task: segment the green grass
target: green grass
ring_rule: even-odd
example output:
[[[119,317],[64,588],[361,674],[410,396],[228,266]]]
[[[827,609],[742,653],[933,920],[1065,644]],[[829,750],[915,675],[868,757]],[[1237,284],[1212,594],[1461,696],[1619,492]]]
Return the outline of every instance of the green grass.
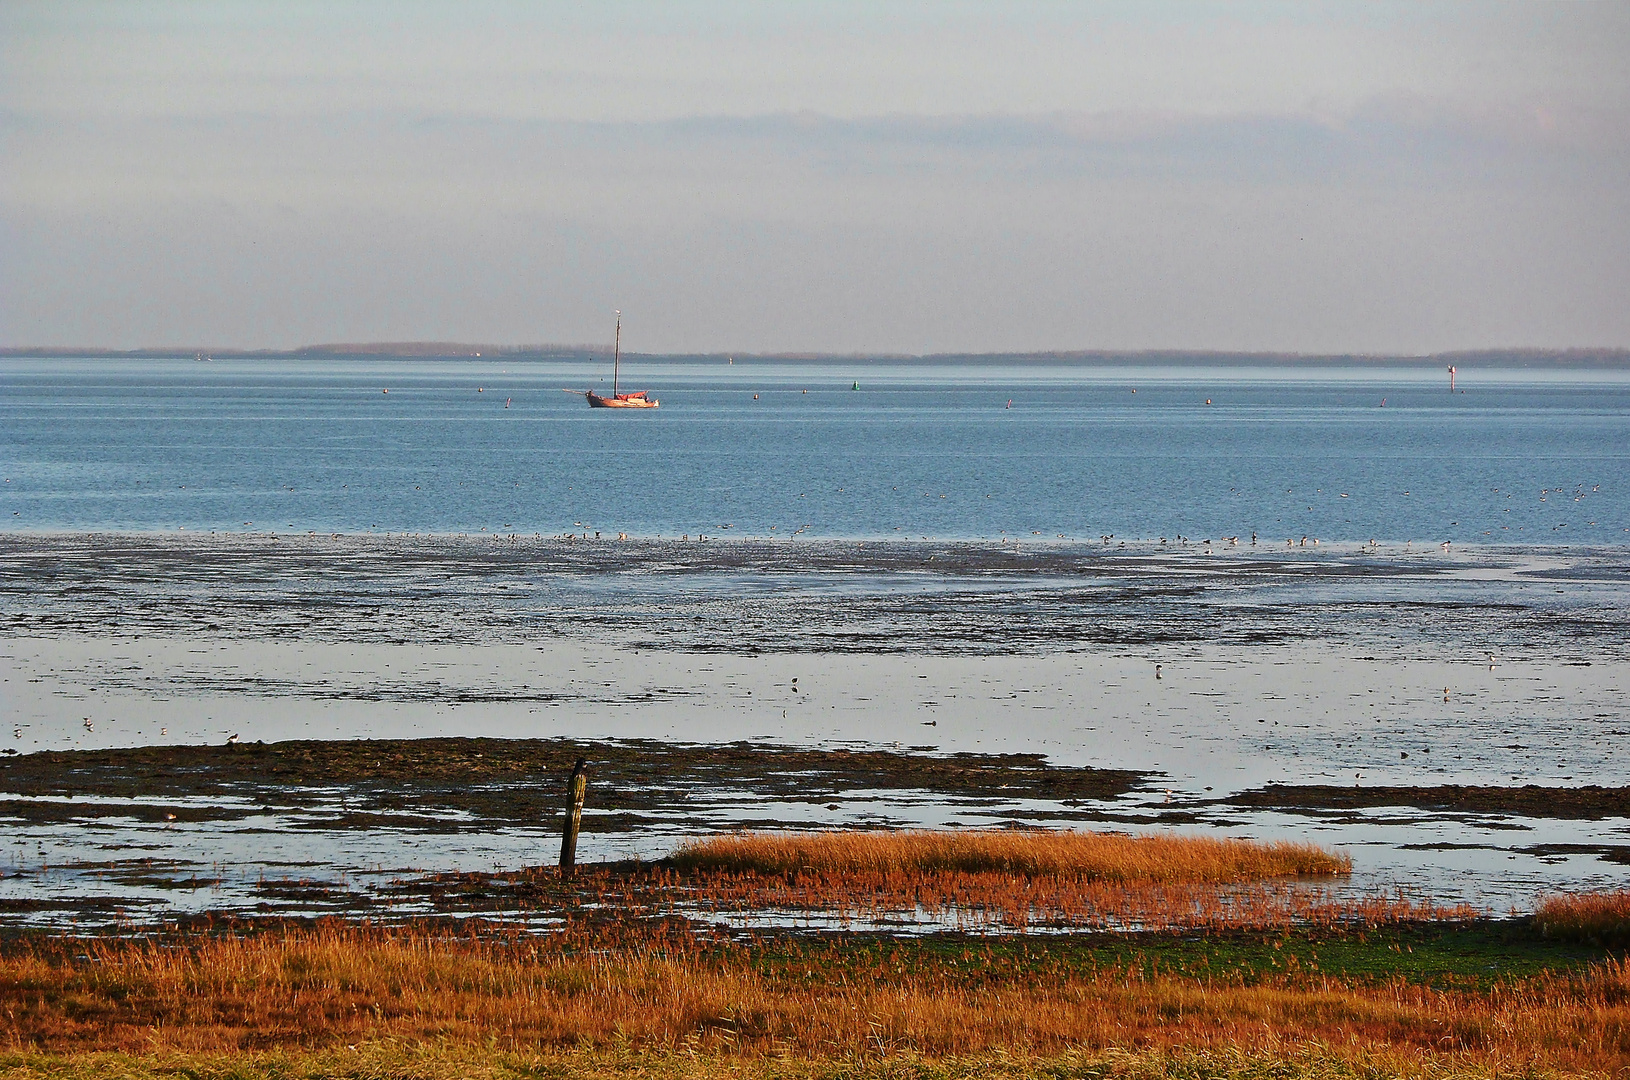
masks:
[[[1153,974],[1235,980],[1250,984],[1294,974],[1323,974],[1348,980],[1384,982],[1397,978],[1425,985],[1482,989],[1506,979],[1579,970],[1621,952],[1583,943],[1546,939],[1534,933],[1525,919],[1460,925],[1387,928],[1365,932],[1300,934],[1218,933],[1185,936],[1172,934],[999,937],[973,941],[965,937],[929,937],[915,940],[857,936],[844,950],[818,949],[824,967],[835,975],[845,970],[864,972],[885,964],[904,970],[936,968],[953,961],[972,980],[996,974],[1012,977],[1028,969],[1039,975],[1110,968]],[[768,973],[783,963],[806,963],[812,949],[794,940],[767,941],[759,947],[759,962]]]

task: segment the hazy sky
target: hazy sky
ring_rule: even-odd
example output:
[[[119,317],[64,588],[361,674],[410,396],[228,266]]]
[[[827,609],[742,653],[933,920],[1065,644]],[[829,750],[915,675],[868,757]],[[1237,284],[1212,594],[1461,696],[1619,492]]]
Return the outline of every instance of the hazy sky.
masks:
[[[7,3],[0,5],[0,344],[289,346],[313,342],[428,339],[515,343],[607,340],[612,308],[625,311],[625,342],[638,351],[993,351],[1090,348],[1191,348],[1417,352],[1491,345],[1630,345],[1630,3],[1570,4],[594,3]]]

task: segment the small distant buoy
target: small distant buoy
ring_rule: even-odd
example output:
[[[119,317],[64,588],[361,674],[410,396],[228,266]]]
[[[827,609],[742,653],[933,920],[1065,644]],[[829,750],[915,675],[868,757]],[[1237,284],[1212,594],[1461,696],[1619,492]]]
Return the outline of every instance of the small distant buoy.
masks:
[[[1134,388],[1130,390],[1133,395],[1137,392],[1135,388]]]
[[[858,391],[859,387],[858,385],[858,381],[855,381],[852,386],[852,390]]]
[[[1206,399],[1205,404],[1209,405],[1213,404],[1210,398]]]
[[[1010,398],[1006,404],[1005,408],[1011,409],[1012,402]]]
[[[754,394],[753,396],[753,400],[759,400],[759,396],[758,394]]]
[[[382,393],[384,394],[388,394],[389,393],[388,389],[382,389]]]
[[[480,387],[478,387],[478,393],[484,392],[484,388]]]
[[[510,398],[506,398],[505,409],[509,409],[512,401],[512,397]]]

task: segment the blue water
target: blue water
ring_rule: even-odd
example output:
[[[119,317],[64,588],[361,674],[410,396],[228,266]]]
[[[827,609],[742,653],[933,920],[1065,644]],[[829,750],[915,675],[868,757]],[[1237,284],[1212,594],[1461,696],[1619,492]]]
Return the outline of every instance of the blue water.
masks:
[[[661,409],[633,414],[591,409],[560,387],[600,385],[602,373],[557,363],[190,361],[0,360],[0,529],[53,530],[415,531],[864,537],[1133,539],[1243,537],[1474,543],[1619,544],[1630,542],[1630,373],[1464,372],[1452,396],[1440,370],[1121,368],[783,363],[637,364],[630,383],[662,399]]]

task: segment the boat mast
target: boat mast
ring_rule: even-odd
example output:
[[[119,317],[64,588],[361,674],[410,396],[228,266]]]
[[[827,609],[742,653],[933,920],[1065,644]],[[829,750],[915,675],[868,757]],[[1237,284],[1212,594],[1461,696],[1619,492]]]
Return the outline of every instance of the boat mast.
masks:
[[[614,348],[614,380],[613,397],[618,397],[618,373],[620,365],[620,309],[616,313],[617,318]]]

